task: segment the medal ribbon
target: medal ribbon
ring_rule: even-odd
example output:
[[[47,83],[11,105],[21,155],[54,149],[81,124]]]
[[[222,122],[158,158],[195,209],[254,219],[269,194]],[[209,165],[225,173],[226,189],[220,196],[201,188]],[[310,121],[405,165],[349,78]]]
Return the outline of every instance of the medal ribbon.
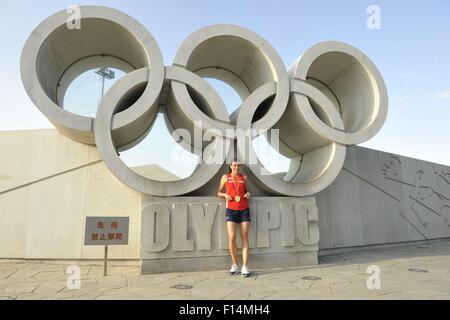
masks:
[[[240,197],[238,193],[239,189],[239,177],[237,174],[236,176],[238,179],[237,178],[237,183],[236,185],[236,181],[233,176],[233,182],[235,187],[236,195],[237,196],[238,196],[240,200]]]

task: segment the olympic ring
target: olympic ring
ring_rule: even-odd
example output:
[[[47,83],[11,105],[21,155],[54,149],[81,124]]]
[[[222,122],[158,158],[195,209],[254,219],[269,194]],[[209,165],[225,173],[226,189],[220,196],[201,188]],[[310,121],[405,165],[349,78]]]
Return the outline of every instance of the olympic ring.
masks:
[[[314,194],[322,190],[332,182],[336,178],[342,167],[345,159],[346,151],[346,147],[337,143],[332,143],[328,145],[305,153],[296,161],[292,158],[290,168],[283,180],[272,175],[263,173],[263,167],[259,160],[255,163],[247,162],[247,166],[251,171],[247,173],[252,176],[261,188],[273,193],[291,196],[305,196]],[[237,127],[245,130],[251,126],[251,120],[254,112],[248,105],[259,104],[270,96],[276,94],[273,85],[267,83],[254,92],[244,103],[241,111],[238,116]],[[249,159],[258,159],[250,142],[252,137],[248,135],[246,138],[237,140],[238,152],[239,160],[246,159],[247,150],[249,150]],[[339,128],[343,128],[342,121],[334,108],[330,108],[331,115],[327,115],[326,121]],[[310,92],[316,92],[318,101],[321,97],[317,89]],[[300,89],[299,93],[304,93]]]
[[[134,19],[119,11],[98,6],[82,6],[81,11],[81,30],[69,30],[63,27],[67,18],[64,10],[43,21],[29,37],[22,52],[21,71],[24,86],[32,101],[63,134],[79,142],[96,145],[107,167],[121,181],[137,191],[157,196],[172,196],[190,193],[199,189],[216,175],[232,154],[233,141],[237,141],[237,157],[245,164],[244,169],[259,187],[271,193],[293,196],[308,196],[323,190],[336,178],[344,163],[347,145],[354,145],[368,140],[380,130],[387,116],[388,106],[387,91],[381,75],[370,59],[357,49],[344,43],[331,41],[319,43],[310,48],[287,70],[278,54],[268,42],[252,31],[235,25],[214,25],[203,28],[190,35],[182,44],[177,52],[172,66],[164,67],[161,51],[150,33]],[[213,138],[198,145],[179,136],[178,143],[184,148],[204,157],[191,177],[176,181],[164,182],[148,179],[136,173],[122,162],[117,152],[131,148],[144,139],[154,122],[157,112],[162,112],[169,131],[176,137],[180,128],[192,134],[197,129]],[[64,110],[60,105],[69,82],[94,63],[93,56],[110,56],[129,73],[114,84],[102,99],[95,118],[81,116]],[[289,169],[282,179],[267,173],[256,155],[250,140],[264,132],[270,137],[275,134],[270,127],[279,131],[279,153],[292,159]],[[243,100],[242,106],[230,116],[221,98],[203,77],[211,77],[224,81],[234,88]],[[246,132],[242,137],[237,132]]]
[[[39,109],[61,133],[79,142],[90,144],[94,144],[94,137],[93,133],[95,119],[66,111],[58,103],[57,98],[61,80],[66,72],[74,63],[96,55],[105,55],[118,58],[125,61],[135,69],[146,67],[151,68],[151,80],[142,95],[146,97],[146,105],[134,105],[114,115],[114,123],[113,127],[120,144],[127,144],[145,132],[147,125],[153,122],[156,112],[149,112],[148,106],[152,105],[151,109],[157,109],[159,93],[162,88],[164,77],[164,66],[162,54],[152,35],[139,23],[128,15],[113,9],[95,6],[81,6],[80,10],[82,19],[82,28],[78,30],[71,30],[66,27],[67,14],[65,10],[59,12],[43,21],[31,34],[24,45],[21,58],[21,75],[24,86],[30,98]]]
[[[227,81],[245,99],[256,89],[268,82],[275,81],[277,88],[277,94],[269,110],[259,119],[253,123],[253,128],[265,130],[274,126],[284,112],[289,96],[289,81],[287,72],[281,59],[272,46],[264,39],[252,31],[245,28],[233,25],[212,25],[201,29],[190,35],[181,45],[174,59],[174,65],[184,67],[194,73],[201,71],[203,75]],[[173,93],[176,97],[180,94],[181,87],[173,85]],[[224,74],[224,70],[229,75],[233,75],[234,81],[230,81]],[[215,124],[214,128],[221,130],[221,124]],[[184,103],[180,103],[180,109],[185,109]],[[194,119],[200,118],[205,121],[198,113]],[[250,106],[256,109],[257,106]],[[248,92],[246,97],[244,92]]]
[[[114,110],[122,97],[127,95],[130,90],[148,80],[148,76],[149,70],[144,68],[132,72],[125,77],[115,83],[102,100],[97,113],[96,122],[95,135],[97,147],[106,165],[118,179],[130,187],[141,192],[154,195],[175,195],[196,190],[209,181],[220,169],[225,160],[225,156],[218,161],[209,161],[209,159],[204,159],[204,163],[200,164],[199,168],[187,179],[169,182],[162,182],[149,179],[138,174],[125,165],[117,154],[116,147],[114,144],[111,133],[112,118]],[[211,143],[215,145],[226,145],[226,150],[229,150],[231,142],[228,138],[224,143],[220,137]],[[206,156],[212,156],[207,153]]]
[[[303,54],[289,69],[289,73],[293,78],[312,83],[319,78],[320,84],[315,86],[329,87],[324,92],[329,92],[329,98],[333,98],[341,108],[342,118],[346,130],[329,127],[313,112],[307,112],[306,109],[313,110],[306,96],[294,95],[293,104],[302,109],[302,115],[312,130],[329,141],[334,141],[346,145],[355,145],[366,141],[373,137],[382,127],[387,116],[388,108],[388,97],[386,87],[380,73],[370,59],[357,49],[347,44],[333,41],[328,41],[314,45]],[[279,124],[288,126],[300,119],[284,117]],[[347,65],[345,73],[339,70]],[[283,135],[282,139],[293,140]],[[328,61],[332,60],[333,64]]]

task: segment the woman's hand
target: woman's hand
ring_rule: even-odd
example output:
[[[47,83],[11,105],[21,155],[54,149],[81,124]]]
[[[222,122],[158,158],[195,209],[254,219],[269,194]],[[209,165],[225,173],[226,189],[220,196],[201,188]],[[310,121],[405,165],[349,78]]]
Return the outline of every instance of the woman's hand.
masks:
[[[251,194],[248,192],[243,196],[248,199],[251,197]]]
[[[231,201],[232,200],[232,196],[231,196],[227,194],[225,194],[225,198],[227,201]]]

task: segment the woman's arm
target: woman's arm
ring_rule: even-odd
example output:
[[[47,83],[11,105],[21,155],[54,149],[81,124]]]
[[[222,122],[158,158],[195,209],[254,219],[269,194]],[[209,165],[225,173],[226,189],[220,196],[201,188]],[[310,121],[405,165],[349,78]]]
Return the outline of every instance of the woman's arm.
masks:
[[[227,176],[225,175],[223,175],[221,179],[219,188],[217,194],[218,197],[223,197],[227,200],[232,200],[232,198],[231,196],[227,194],[222,192],[223,189],[227,181]]]
[[[245,198],[249,199],[251,197],[251,193],[247,192],[244,196]],[[245,182],[247,186],[247,182],[248,180],[246,175],[243,176],[243,177],[245,181]]]

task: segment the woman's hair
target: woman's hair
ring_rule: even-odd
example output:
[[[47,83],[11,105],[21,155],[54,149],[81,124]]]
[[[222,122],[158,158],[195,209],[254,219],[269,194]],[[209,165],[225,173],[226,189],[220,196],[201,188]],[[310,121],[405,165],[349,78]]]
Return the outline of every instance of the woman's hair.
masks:
[[[232,172],[231,167],[230,167],[233,162],[238,162],[238,159],[237,158],[233,158],[233,159],[228,167],[228,173],[231,173]]]

